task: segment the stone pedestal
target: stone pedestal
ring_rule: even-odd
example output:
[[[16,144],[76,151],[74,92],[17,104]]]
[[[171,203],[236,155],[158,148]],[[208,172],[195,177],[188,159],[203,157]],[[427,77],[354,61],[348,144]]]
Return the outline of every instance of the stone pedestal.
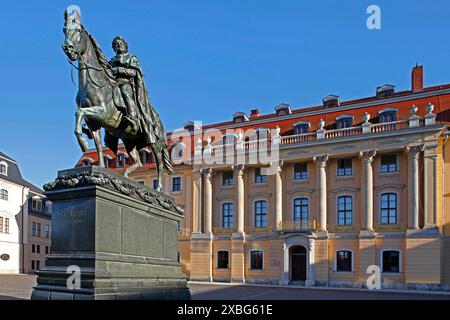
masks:
[[[177,224],[182,218],[183,211],[168,197],[149,188],[102,168],[96,167],[85,167],[58,172],[58,177],[54,182],[44,186],[48,199],[53,202],[52,227],[52,253],[46,257],[46,267],[38,272],[37,286],[33,290],[31,299],[60,300],[117,300],[126,299],[139,300],[190,299],[186,276],[182,274],[180,265],[177,261]]]

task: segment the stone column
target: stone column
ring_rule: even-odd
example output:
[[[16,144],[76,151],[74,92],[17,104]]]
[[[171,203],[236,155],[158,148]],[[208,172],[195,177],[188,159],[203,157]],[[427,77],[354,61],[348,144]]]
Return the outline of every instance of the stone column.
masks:
[[[373,231],[373,170],[372,165],[374,157],[376,154],[376,150],[371,150],[361,153],[362,165],[362,197],[363,201],[362,212],[362,230]]]
[[[275,229],[282,229],[282,206],[283,196],[282,189],[283,191],[282,185],[281,170],[283,163],[282,161],[273,164],[273,167],[275,171],[274,177],[275,181],[274,185],[275,189],[274,192],[275,198],[274,196],[275,214]]]
[[[213,172],[211,168],[202,171],[204,175],[204,210],[204,223],[205,221],[204,229],[204,233],[209,234],[213,233],[212,232],[212,184]]]
[[[419,165],[418,163],[420,155],[423,150],[423,146],[421,145],[419,146],[408,147],[408,229],[419,229]]]
[[[202,225],[201,221],[202,203],[202,176],[200,170],[194,170],[192,174],[193,174],[193,184],[192,197],[193,201],[192,206],[193,215],[192,222],[193,233],[201,233],[202,231],[201,225]]]
[[[244,171],[244,165],[239,165],[235,167],[236,196],[236,232],[240,234],[244,234],[244,212],[245,208],[244,203],[245,203],[244,190],[244,181],[243,177]]]
[[[317,177],[318,199],[318,206],[319,222],[320,226],[319,230],[326,232],[327,230],[327,193],[326,170],[326,166],[328,159],[328,155],[322,155],[324,156],[315,157],[314,161],[316,162]]]
[[[440,204],[438,198],[438,194],[440,190],[437,189],[437,178],[438,174],[437,159],[437,144],[429,144],[423,149],[424,153],[423,163],[424,167],[424,227],[428,229],[432,228],[435,229],[437,221],[437,209]]]

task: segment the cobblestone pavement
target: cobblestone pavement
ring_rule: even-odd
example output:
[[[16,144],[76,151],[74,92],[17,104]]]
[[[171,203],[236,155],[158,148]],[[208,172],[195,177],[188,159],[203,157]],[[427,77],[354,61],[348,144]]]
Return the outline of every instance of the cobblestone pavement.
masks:
[[[292,288],[278,287],[244,286],[240,285],[207,284],[189,283],[193,300],[301,300],[309,300],[313,299],[326,300],[332,300],[336,299],[341,300],[376,300],[380,299],[391,300],[417,299],[436,300],[450,300],[450,294],[416,293],[364,291],[330,289]],[[5,300],[30,299],[32,287],[36,284],[36,276],[30,275],[0,275],[0,300]]]

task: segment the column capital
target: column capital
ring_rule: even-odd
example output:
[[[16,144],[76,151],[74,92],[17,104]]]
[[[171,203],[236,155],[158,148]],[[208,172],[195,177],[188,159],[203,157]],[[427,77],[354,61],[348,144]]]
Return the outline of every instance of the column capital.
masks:
[[[317,163],[319,166],[324,167],[325,167],[328,160],[329,160],[329,156],[327,155],[323,155],[321,156],[317,156],[313,157],[313,161]]]
[[[234,171],[236,171],[236,173],[240,176],[242,176],[244,172],[244,171],[246,168],[244,164],[238,164],[240,165],[233,166]]]
[[[416,159],[419,157],[420,153],[424,151],[424,145],[418,145],[414,146],[410,146],[406,147],[406,150],[405,150],[408,154],[408,156]]]
[[[359,153],[359,157],[365,162],[370,163],[372,163],[377,151],[375,150],[369,150],[367,151],[362,151]]]
[[[284,161],[282,160],[278,160],[280,161],[274,161],[270,163],[271,169],[272,167],[273,172],[278,173],[280,173],[283,165],[284,165]]]
[[[202,169],[200,170],[203,175],[204,175],[206,179],[210,179],[214,176],[215,172],[212,168],[205,168],[207,169]]]

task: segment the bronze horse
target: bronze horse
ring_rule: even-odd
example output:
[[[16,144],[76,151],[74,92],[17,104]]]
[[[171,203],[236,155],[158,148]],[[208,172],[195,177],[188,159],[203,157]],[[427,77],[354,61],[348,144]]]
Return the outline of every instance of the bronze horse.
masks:
[[[70,61],[78,61],[78,91],[76,99],[77,106],[75,134],[83,152],[87,151],[89,142],[84,138],[83,133],[94,139],[100,166],[105,168],[100,128],[104,128],[107,133],[118,141],[119,137],[123,142],[127,152],[135,163],[127,168],[124,173],[126,177],[132,172],[143,165],[140,160],[138,150],[150,146],[154,155],[158,177],[157,191],[161,191],[163,172],[164,168],[169,174],[173,174],[173,167],[169,155],[166,138],[159,136],[154,143],[148,144],[143,134],[142,127],[136,132],[125,130],[129,125],[120,108],[124,103],[110,66],[96,41],[84,28],[81,23],[81,18],[78,10],[71,13],[66,10],[64,30],[65,38],[63,49]],[[155,126],[162,128],[162,124],[157,116]],[[113,153],[117,153],[117,148],[112,148]],[[88,128],[83,128],[83,120]]]

